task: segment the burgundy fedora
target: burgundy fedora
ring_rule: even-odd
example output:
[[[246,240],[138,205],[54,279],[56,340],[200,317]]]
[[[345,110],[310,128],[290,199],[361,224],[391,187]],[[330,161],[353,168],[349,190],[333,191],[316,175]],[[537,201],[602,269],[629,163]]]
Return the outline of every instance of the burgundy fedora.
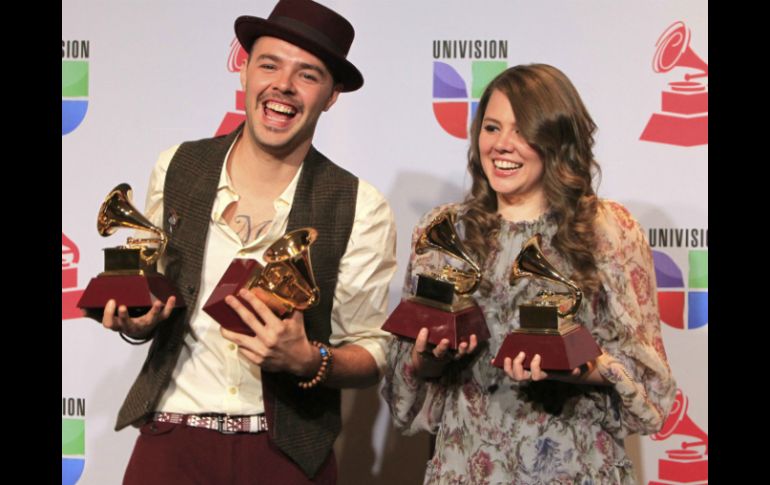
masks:
[[[358,90],[363,84],[363,77],[356,67],[346,59],[351,44],[355,34],[353,27],[345,18],[328,8],[310,0],[280,0],[267,19],[250,16],[241,16],[235,20],[235,33],[242,47],[248,52],[257,38],[261,36],[276,37],[291,43],[315,55],[325,63],[337,82],[343,85],[342,92]]]

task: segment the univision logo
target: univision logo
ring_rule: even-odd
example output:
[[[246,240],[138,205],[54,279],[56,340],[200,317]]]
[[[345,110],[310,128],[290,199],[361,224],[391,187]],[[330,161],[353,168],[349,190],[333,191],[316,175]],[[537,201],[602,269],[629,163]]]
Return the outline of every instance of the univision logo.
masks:
[[[85,453],[85,398],[62,398],[62,485],[74,485],[79,479],[84,469]]]
[[[508,67],[507,61],[487,59],[505,59],[508,55],[507,41],[483,40],[459,40],[445,41],[433,40],[433,59],[474,59],[461,65],[453,66],[446,62],[433,61],[433,111],[438,123],[448,134],[461,139],[468,139],[468,128],[478,106],[478,100],[491,80]],[[466,82],[468,71],[470,75],[470,82]]]
[[[88,59],[90,51],[90,42],[83,40],[62,40],[62,136],[70,133],[78,127],[85,117],[88,106],[89,66],[89,62],[82,59]]]
[[[666,252],[658,250],[653,250],[653,254],[658,290],[658,297],[661,320],[673,328],[689,330],[700,328],[708,325],[708,249],[694,249],[687,251],[687,265],[680,265]]]

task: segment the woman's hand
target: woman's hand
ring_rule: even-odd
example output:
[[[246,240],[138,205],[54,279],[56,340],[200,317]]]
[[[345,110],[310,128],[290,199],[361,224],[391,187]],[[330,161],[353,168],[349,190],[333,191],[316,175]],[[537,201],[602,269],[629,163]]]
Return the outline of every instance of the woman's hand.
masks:
[[[504,360],[504,371],[510,378],[518,382],[527,381],[538,381],[547,379],[558,380],[562,380],[568,382],[577,382],[578,378],[585,372],[590,371],[591,367],[588,363],[571,371],[552,371],[548,373],[541,369],[541,355],[535,354],[530,364],[530,370],[523,369],[523,364],[526,354],[522,351],[513,359],[507,356]]]
[[[469,342],[461,342],[456,351],[449,350],[449,339],[442,339],[433,349],[428,349],[428,340],[429,332],[428,328],[423,327],[418,334],[412,350],[412,363],[418,376],[425,378],[439,377],[442,374],[445,367],[448,363],[454,360],[458,360],[474,352],[478,346],[478,341],[475,334],[470,336]]]

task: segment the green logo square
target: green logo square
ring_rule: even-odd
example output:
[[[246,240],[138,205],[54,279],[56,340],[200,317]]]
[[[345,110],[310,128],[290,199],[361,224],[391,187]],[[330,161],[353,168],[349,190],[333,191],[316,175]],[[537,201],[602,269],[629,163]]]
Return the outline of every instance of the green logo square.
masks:
[[[689,288],[698,289],[708,289],[708,250],[693,250],[689,252],[689,280],[688,282]]]
[[[84,97],[88,96],[89,63],[85,61],[62,61],[62,97]]]
[[[62,455],[85,455],[85,421],[81,419],[70,419],[62,418]]]
[[[472,61],[472,98],[480,98],[488,84],[500,73],[507,68],[507,61]]]

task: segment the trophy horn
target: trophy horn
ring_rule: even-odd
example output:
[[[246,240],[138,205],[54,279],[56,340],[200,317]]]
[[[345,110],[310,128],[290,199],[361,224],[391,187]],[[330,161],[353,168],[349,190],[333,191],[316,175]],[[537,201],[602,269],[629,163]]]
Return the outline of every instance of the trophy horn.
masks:
[[[320,296],[320,291],[316,283],[312,268],[309,249],[311,244],[317,239],[318,232],[314,228],[306,227],[289,232],[271,245],[265,252],[263,257],[267,264],[257,284],[275,296],[288,306],[302,310],[313,306],[318,303]]]
[[[445,211],[433,219],[420,236],[415,247],[415,253],[421,254],[430,249],[434,249],[461,260],[471,266],[472,271],[463,271],[447,265],[441,272],[442,276],[454,283],[456,292],[461,295],[471,293],[476,290],[481,280],[481,272],[479,266],[467,252],[460,240],[455,230],[455,220],[456,216],[453,211]]]
[[[128,238],[127,247],[141,247],[140,257],[147,266],[153,265],[165,250],[168,241],[165,232],[153,224],[132,205],[132,190],[129,184],[121,183],[108,194],[100,208],[97,220],[97,229],[100,235],[104,237],[111,235],[119,228],[129,228],[148,231],[157,234],[158,238],[139,239]],[[157,248],[147,247],[144,243],[159,243]]]
[[[561,283],[568,287],[573,296],[574,302],[572,306],[566,312],[558,311],[559,316],[566,317],[576,313],[582,301],[582,292],[578,286],[572,281],[566,278],[548,262],[542,252],[541,247],[542,236],[538,233],[525,242],[521,251],[514,261],[509,280],[509,282],[512,286],[518,279],[526,277],[533,277]]]

